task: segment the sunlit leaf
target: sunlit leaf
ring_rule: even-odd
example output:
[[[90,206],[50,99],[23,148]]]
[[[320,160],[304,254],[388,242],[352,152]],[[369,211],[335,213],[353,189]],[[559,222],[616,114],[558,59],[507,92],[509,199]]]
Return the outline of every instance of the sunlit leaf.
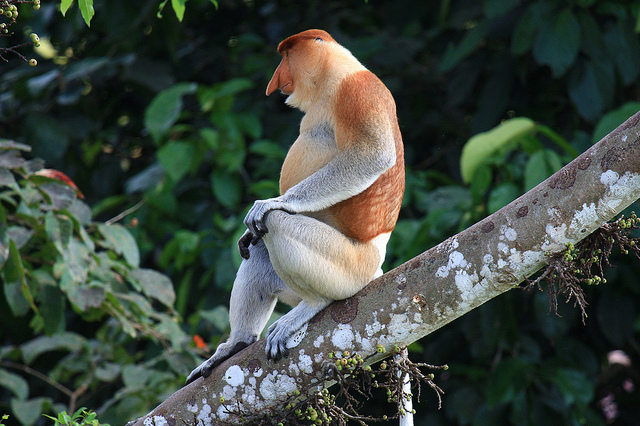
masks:
[[[78,0],[78,4],[83,18],[87,26],[91,26],[90,25],[91,20],[95,13],[93,6],[93,0]]]
[[[491,130],[473,136],[464,146],[462,152],[460,162],[462,178],[466,184],[470,182],[478,166],[489,157],[501,150],[516,143],[519,138],[535,129],[535,123],[530,119],[523,117],[507,120]]]
[[[63,16],[66,16],[66,14],[69,8],[73,2],[73,0],[61,0],[60,9],[61,12]]]
[[[171,0],[172,6],[177,17],[180,22],[182,22],[184,15],[186,7],[185,4],[187,0]]]

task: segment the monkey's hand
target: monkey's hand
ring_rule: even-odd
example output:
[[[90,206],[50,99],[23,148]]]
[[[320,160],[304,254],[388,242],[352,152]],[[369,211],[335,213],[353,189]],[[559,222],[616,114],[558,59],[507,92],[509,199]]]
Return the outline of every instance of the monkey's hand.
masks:
[[[249,246],[250,246],[254,238],[253,234],[247,230],[238,241],[238,246],[239,252],[242,258],[246,259],[250,258]]]
[[[206,378],[211,374],[212,370],[224,361],[251,344],[255,339],[250,342],[245,342],[241,341],[237,342],[225,342],[219,345],[215,353],[208,359],[190,373],[186,380],[186,384],[188,384],[200,377]]]
[[[265,224],[265,220],[268,213],[273,210],[282,210],[289,213],[295,213],[289,203],[282,201],[281,197],[274,198],[263,200],[257,200],[249,211],[245,217],[244,222],[250,232],[253,236],[252,243],[256,244],[258,240],[268,232],[268,230]]]

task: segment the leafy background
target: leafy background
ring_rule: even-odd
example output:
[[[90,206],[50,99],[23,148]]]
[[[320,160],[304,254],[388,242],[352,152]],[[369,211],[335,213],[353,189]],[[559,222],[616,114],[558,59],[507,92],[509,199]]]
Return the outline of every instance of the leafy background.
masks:
[[[211,349],[228,333],[227,298],[239,260],[234,243],[242,232],[242,218],[254,199],[275,196],[280,163],[296,134],[301,114],[284,106],[280,96],[264,97],[264,89],[279,60],[275,48],[282,38],[308,28],[325,28],[386,83],[395,96],[406,148],[407,186],[400,221],[390,242],[386,269],[398,265],[496,210],[540,182],[640,108],[640,0],[480,0],[311,1],[267,0],[173,1],[158,13],[158,1],[96,0],[89,28],[79,8],[64,0],[65,18],[57,2],[44,2],[37,12],[22,4],[13,36],[0,38],[0,47],[25,42],[33,30],[41,37],[41,48],[20,51],[39,60],[36,68],[14,58],[0,65],[0,238],[3,292],[0,303],[0,413],[10,413],[9,423],[47,424],[41,413],[72,412],[83,405],[97,412],[102,422],[121,424],[144,413],[175,391],[206,350],[191,339],[198,334]],[[589,306],[586,326],[572,305],[560,305],[560,317],[550,314],[545,293],[511,291],[411,346],[412,360],[451,366],[436,379],[446,393],[440,411],[432,395],[425,391],[417,408],[417,424],[605,424],[633,424],[640,413],[640,295],[638,259],[619,256],[605,283],[587,290]],[[42,167],[60,169],[74,180],[86,198],[40,174]],[[367,412],[383,414],[393,409],[381,397],[366,406]],[[625,351],[622,364],[609,362],[613,350]],[[130,209],[120,221],[109,220]]]

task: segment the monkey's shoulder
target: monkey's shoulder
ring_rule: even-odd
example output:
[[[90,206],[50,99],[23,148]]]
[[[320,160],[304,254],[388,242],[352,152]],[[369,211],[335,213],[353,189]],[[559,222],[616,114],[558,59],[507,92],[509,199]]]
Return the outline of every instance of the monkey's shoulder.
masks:
[[[337,92],[336,104],[339,109],[346,110],[356,110],[381,111],[391,106],[395,111],[395,103],[390,92],[381,80],[373,73],[367,70],[363,70],[351,74],[343,79]]]

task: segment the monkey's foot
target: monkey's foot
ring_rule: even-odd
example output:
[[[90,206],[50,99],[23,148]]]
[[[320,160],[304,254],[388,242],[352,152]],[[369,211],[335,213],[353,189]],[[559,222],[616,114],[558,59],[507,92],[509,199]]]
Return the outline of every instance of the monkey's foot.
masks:
[[[328,300],[312,305],[303,300],[290,311],[275,322],[269,327],[266,342],[266,353],[268,358],[276,361],[289,355],[289,350],[286,345],[291,336],[319,312],[331,302]]]
[[[215,353],[209,359],[205,361],[190,373],[186,380],[186,385],[201,377],[205,378],[209,376],[215,367],[216,367],[224,361],[251,344],[255,339],[254,337],[253,341],[247,343],[242,341],[234,343],[230,342],[226,342],[219,345]]]

